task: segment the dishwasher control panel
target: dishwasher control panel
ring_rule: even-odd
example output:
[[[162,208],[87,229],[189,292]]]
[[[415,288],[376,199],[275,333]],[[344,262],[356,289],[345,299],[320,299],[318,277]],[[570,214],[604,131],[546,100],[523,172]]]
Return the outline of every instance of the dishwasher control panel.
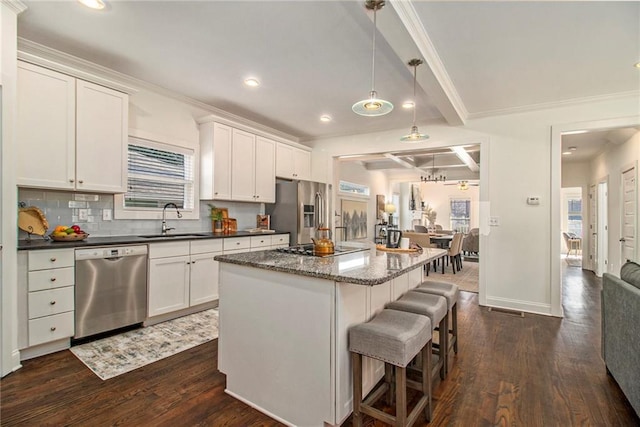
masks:
[[[142,255],[146,255],[148,251],[146,245],[140,245],[136,246],[108,247],[101,247],[86,249],[79,249],[75,251],[75,259],[78,260],[97,259],[104,258],[114,258],[131,256]]]

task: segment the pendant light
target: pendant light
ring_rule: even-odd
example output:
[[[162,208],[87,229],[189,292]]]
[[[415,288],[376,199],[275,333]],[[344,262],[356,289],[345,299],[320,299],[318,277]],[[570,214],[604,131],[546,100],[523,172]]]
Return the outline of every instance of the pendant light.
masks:
[[[370,10],[373,10],[374,16],[373,46],[372,63],[372,88],[369,95],[369,98],[358,102],[352,106],[352,110],[357,114],[370,117],[385,115],[393,110],[393,104],[388,101],[378,98],[375,89],[375,44],[377,23],[376,18],[376,12],[384,6],[385,2],[384,0],[367,0],[365,3],[365,7]]]
[[[421,134],[418,129],[416,125],[416,111],[417,107],[416,102],[416,89],[417,71],[417,67],[423,63],[423,61],[419,59],[412,59],[407,65],[414,67],[413,97],[413,124],[410,130],[410,133],[404,136],[399,139],[403,142],[409,143],[413,143],[426,140],[430,137],[425,134]]]

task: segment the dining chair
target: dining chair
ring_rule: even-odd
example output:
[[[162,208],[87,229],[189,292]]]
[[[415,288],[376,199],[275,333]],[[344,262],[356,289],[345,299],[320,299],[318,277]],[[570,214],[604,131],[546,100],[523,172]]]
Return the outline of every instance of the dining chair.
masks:
[[[454,233],[452,241],[447,253],[448,259],[452,265],[452,269],[453,275],[462,268],[461,255],[462,249],[462,245],[463,233]],[[444,264],[443,262],[442,272],[444,275]]]

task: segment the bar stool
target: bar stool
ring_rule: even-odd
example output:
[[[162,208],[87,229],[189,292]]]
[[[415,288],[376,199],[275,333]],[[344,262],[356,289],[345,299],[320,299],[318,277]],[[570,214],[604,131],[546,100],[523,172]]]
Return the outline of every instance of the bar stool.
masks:
[[[428,422],[431,418],[431,383],[429,375],[431,368],[431,350],[432,326],[428,317],[406,312],[385,309],[368,322],[353,326],[349,332],[349,348],[352,358],[353,380],[353,425],[358,427],[362,426],[362,413],[384,422],[399,427],[411,426],[417,419],[423,408]],[[362,355],[385,362],[385,380],[379,385],[363,400],[362,391]],[[422,377],[421,382],[406,380],[406,366],[419,352],[422,356]],[[386,392],[389,400],[395,396],[396,412],[395,417],[371,406]],[[421,397],[411,413],[407,416],[407,386],[422,392]],[[395,385],[392,378],[395,377]]]
[[[420,292],[409,291],[397,300],[387,304],[386,308],[389,309],[413,313],[429,317],[433,330],[447,330],[447,303],[446,298],[436,295]],[[445,380],[446,370],[445,362],[448,356],[447,334],[440,334],[438,343],[432,343],[433,353],[438,355],[438,360],[434,364],[432,360],[432,371],[431,375],[433,382],[439,371],[441,380]]]
[[[457,310],[457,303],[459,295],[459,289],[457,285],[448,282],[432,281],[424,281],[423,283],[411,291],[427,293],[441,296],[447,299],[448,311],[447,316],[452,318],[448,323],[451,327],[448,331],[447,337],[448,345],[448,354],[451,354],[451,350],[457,354],[458,350],[458,333]],[[445,363],[447,371],[448,373],[448,364]]]

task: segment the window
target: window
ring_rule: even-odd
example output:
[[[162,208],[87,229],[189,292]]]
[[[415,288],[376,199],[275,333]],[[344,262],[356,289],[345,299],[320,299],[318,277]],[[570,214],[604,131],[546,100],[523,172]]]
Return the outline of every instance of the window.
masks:
[[[469,199],[450,199],[450,229],[459,232],[467,233],[469,231],[470,221],[470,205],[471,203]]]
[[[352,183],[344,181],[339,181],[339,191],[341,192],[364,196],[369,196],[370,192],[369,187],[364,185]]]
[[[568,206],[568,233],[574,233],[577,237],[582,237],[582,200],[579,198],[571,198],[567,200]]]
[[[199,218],[196,196],[195,169],[196,154],[194,150],[185,147],[175,146],[138,138],[130,137],[128,145],[127,193],[116,198],[116,212],[119,218],[157,218],[157,214],[168,203],[175,203],[186,218]]]

